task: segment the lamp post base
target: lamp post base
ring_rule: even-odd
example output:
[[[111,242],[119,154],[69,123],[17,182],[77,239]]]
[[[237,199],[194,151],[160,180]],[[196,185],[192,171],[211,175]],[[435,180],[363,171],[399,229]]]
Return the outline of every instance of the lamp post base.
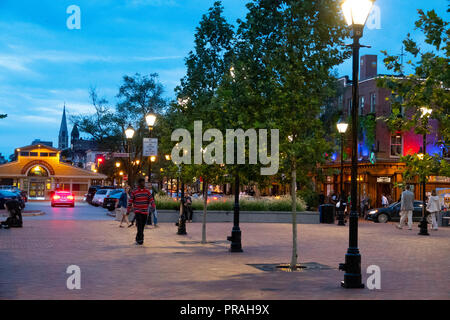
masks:
[[[232,241],[231,242],[230,252],[233,252],[238,253],[243,252],[241,238],[241,231],[239,227],[233,227],[231,236],[228,237],[228,241]]]
[[[339,270],[345,271],[344,277],[344,281],[341,282],[341,287],[351,289],[361,289],[365,287],[362,282],[361,267],[361,256],[358,249],[352,249],[350,248],[345,257],[345,263],[339,265]]]
[[[418,235],[426,236],[430,236],[430,234],[428,232],[428,222],[426,218],[424,217],[421,221],[419,225],[420,229],[420,233],[419,231]]]

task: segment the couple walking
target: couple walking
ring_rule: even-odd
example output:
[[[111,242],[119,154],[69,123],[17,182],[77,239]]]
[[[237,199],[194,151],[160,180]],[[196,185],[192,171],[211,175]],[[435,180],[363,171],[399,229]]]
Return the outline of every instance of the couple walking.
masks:
[[[412,218],[414,209],[414,193],[410,191],[410,186],[407,184],[406,189],[401,196],[401,206],[400,217],[401,215],[400,224],[396,227],[401,230],[405,224],[407,218],[408,222],[408,229],[412,231],[412,226],[413,222]],[[433,190],[431,195],[428,200],[427,209],[430,213],[432,217],[432,230],[438,230],[437,215],[440,210],[440,202],[435,190]]]
[[[118,203],[118,207],[122,210],[123,217],[120,225],[121,227],[124,220],[128,220],[128,216],[130,213],[132,208],[134,209],[136,225],[137,226],[136,245],[143,245],[144,241],[144,229],[147,223],[148,219],[152,219],[148,215],[155,213],[155,227],[156,225],[156,207],[153,195],[145,186],[145,179],[138,179],[138,187],[130,193],[128,201],[127,200],[127,191],[123,193]],[[125,209],[126,207],[126,214],[123,214]],[[130,227],[134,224],[132,223],[128,226]]]

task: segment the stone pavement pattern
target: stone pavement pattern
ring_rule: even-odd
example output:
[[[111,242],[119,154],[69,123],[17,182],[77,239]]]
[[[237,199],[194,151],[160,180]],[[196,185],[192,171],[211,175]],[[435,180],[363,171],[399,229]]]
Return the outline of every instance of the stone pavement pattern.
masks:
[[[395,229],[393,224],[360,223],[360,247],[362,255],[363,279],[367,278],[365,271],[369,265],[378,265],[381,269],[381,290],[347,290],[340,288],[339,283],[343,278],[343,272],[337,270],[338,263],[343,262],[348,242],[348,228],[331,225],[299,225],[299,257],[302,262],[315,262],[333,267],[335,269],[304,272],[264,272],[246,264],[284,263],[289,261],[291,253],[291,226],[287,224],[242,224],[244,254],[232,254],[227,251],[230,244],[224,241],[231,231],[231,224],[208,224],[208,241],[219,241],[214,244],[203,245],[196,243],[201,237],[201,224],[187,224],[188,236],[177,236],[174,224],[163,224],[157,229],[150,228],[145,231],[146,242],[144,247],[135,247],[134,242],[135,229],[119,229],[116,221],[56,221],[28,220],[23,229],[0,230],[0,299],[245,299],[450,299],[450,229],[441,229],[428,237],[417,236],[417,223],[412,231]],[[70,291],[66,287],[66,268],[73,264],[81,267],[81,290]]]

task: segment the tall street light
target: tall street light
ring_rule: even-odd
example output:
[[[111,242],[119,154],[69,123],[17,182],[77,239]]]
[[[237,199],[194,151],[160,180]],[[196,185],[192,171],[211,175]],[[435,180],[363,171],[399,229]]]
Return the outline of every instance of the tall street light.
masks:
[[[132,170],[131,161],[131,142],[134,136],[135,132],[135,131],[131,124],[130,123],[128,127],[125,131],[125,135],[128,141],[127,145],[128,153],[128,169],[129,167],[128,176],[128,183],[130,186],[131,188],[131,184],[130,182]]]
[[[345,0],[342,5],[342,10],[347,23],[351,29],[351,36],[354,42],[351,46],[353,50],[353,65],[352,98],[352,155],[351,178],[351,211],[349,219],[349,247],[346,255],[344,264],[340,264],[339,269],[345,271],[344,280],[341,284],[343,288],[365,288],[362,282],[361,267],[361,256],[358,247],[358,224],[357,199],[357,194],[358,188],[357,184],[358,158],[358,121],[359,99],[359,52],[362,45],[358,42],[363,35],[363,30],[368,17],[373,5],[373,0]]]
[[[427,236],[431,235],[428,232],[428,222],[426,216],[426,178],[424,175],[422,178],[422,202],[423,200],[422,209],[422,219],[419,225],[420,229],[419,235]],[[432,109],[423,107],[421,109],[422,114],[421,116],[422,120],[422,124],[424,128],[423,141],[423,146],[419,152],[419,159],[422,160],[425,158],[427,146],[427,135],[426,131],[428,124],[428,120],[432,113]]]
[[[338,225],[341,226],[345,226],[344,212],[343,203],[344,200],[343,195],[343,182],[344,174],[343,176],[344,168],[344,136],[347,131],[348,127],[348,123],[342,120],[340,120],[337,124],[337,129],[341,136],[340,137],[341,142],[340,159],[340,163],[341,167],[340,172],[340,207],[338,213]]]
[[[234,193],[235,191],[234,211],[233,226],[231,235],[227,238],[231,243],[230,251],[236,253],[243,252],[242,247],[242,233],[240,229],[239,223],[240,217],[240,207],[239,203],[240,193],[240,187],[239,170],[237,164],[237,150],[235,150],[235,163],[236,167],[235,172]],[[230,75],[235,83],[236,76],[234,67],[230,67]]]
[[[151,139],[152,137],[153,128],[155,124],[157,118],[155,114],[151,113],[145,117],[145,119],[149,130],[150,136]],[[151,182],[152,174],[152,165],[151,156],[149,159],[148,175],[149,173],[149,181],[150,187],[152,184],[152,180]]]

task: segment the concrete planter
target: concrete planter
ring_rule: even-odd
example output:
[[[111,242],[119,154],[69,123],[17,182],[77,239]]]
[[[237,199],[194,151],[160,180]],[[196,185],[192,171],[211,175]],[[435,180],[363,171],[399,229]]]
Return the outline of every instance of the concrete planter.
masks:
[[[292,212],[262,212],[240,211],[240,222],[245,223],[292,223]],[[207,222],[233,222],[233,211],[207,211]],[[320,224],[320,217],[318,212],[297,212],[297,220],[298,224]],[[179,212],[172,210],[158,210],[158,222],[175,222],[178,220]],[[203,211],[194,211],[193,222],[201,222],[203,217]]]

